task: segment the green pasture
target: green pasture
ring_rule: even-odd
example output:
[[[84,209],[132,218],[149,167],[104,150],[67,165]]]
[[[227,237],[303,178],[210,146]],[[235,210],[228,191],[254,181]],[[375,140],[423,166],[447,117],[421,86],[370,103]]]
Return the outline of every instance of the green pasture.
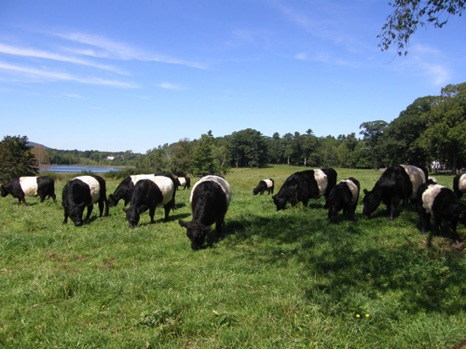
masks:
[[[370,219],[361,216],[362,206],[358,206],[356,223],[342,220],[329,224],[322,199],[277,212],[270,195],[252,196],[252,189],[261,179],[273,177],[277,192],[288,175],[303,168],[284,166],[272,166],[264,169],[233,169],[224,177],[230,182],[233,193],[231,205],[226,217],[226,236],[219,242],[213,234],[208,237],[206,250],[192,251],[184,229],[179,226],[178,219],[190,220],[189,190],[179,190],[176,195],[178,209],[171,213],[169,222],[162,222],[163,208],[156,209],[156,224],[149,224],[148,214],[144,213],[137,229],[129,228],[120,204],[110,210],[110,217],[98,218],[96,205],[89,224],[79,227],[62,224],[61,192],[67,178],[61,176],[56,182],[57,203],[27,197],[30,206],[19,206],[11,196],[0,198],[0,348],[340,348],[453,348],[466,339],[466,252],[442,236],[435,238],[430,252],[425,247],[425,238],[417,231],[417,215],[406,205],[395,220],[389,221],[383,206]],[[339,179],[353,176],[360,180],[362,188],[371,189],[382,171],[337,169]],[[437,180],[448,187],[452,187],[452,176],[438,175]],[[113,192],[120,180],[107,179],[107,195]],[[460,236],[466,236],[466,227],[459,226]]]

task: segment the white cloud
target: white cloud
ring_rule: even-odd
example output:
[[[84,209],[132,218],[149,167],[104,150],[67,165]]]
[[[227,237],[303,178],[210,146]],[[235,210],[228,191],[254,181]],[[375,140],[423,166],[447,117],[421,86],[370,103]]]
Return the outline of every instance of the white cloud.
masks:
[[[429,79],[434,86],[439,87],[443,86],[448,83],[452,76],[452,74],[445,61],[442,52],[435,48],[427,45],[417,44],[412,47],[410,53],[412,60],[411,62],[414,67]]]
[[[94,47],[94,49],[74,49],[74,53],[78,53],[96,58],[101,58],[123,60],[131,60],[150,61],[160,63],[180,65],[198,69],[207,69],[207,67],[199,63],[161,55],[157,55],[140,50],[124,43],[113,41],[101,36],[87,34],[83,33],[73,32],[74,33],[62,34],[54,34],[54,35],[63,39],[77,43]],[[72,51],[73,49],[69,49],[67,50]]]
[[[308,55],[305,53],[299,52],[301,53],[297,53],[295,56],[296,59],[305,61],[308,60]]]
[[[71,81],[85,84],[125,88],[137,88],[137,86],[133,84],[121,81],[104,79],[93,77],[89,77],[85,78],[72,75],[65,72],[55,72],[50,69],[41,69],[33,68],[0,62],[0,70],[11,73],[19,74],[33,81],[38,81],[42,82],[46,80],[49,81]]]
[[[156,85],[158,86],[158,87],[163,89],[179,91],[185,90],[185,88],[179,85],[167,82],[162,82]]]
[[[87,66],[122,74],[119,70],[111,66],[98,64],[87,60],[80,59],[80,58],[62,55],[41,50],[32,49],[28,48],[18,47],[7,45],[0,43],[0,53],[10,55],[24,57],[34,58],[38,58],[57,61],[75,64]]]

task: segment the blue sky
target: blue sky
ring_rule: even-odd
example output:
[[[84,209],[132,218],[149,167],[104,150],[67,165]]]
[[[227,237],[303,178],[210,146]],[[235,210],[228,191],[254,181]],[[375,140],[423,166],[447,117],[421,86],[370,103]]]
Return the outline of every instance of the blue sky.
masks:
[[[210,130],[217,137],[248,128],[256,129],[266,136],[311,130],[318,136],[358,133],[361,122],[379,120],[391,121],[419,96],[439,95],[443,86],[466,82],[466,19],[452,16],[444,29],[422,28],[411,38],[408,57],[399,57],[393,52],[380,52],[377,36],[391,10],[387,0],[172,0],[92,0],[0,0],[0,80],[1,136],[27,136],[29,140],[59,149],[145,152],[164,144],[186,139],[193,140]]]

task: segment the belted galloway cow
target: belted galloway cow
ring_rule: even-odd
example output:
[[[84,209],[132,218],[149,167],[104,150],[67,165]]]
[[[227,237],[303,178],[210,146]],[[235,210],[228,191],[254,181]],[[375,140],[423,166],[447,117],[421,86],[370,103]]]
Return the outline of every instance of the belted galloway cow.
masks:
[[[272,197],[277,210],[284,210],[288,201],[294,207],[297,203],[302,202],[304,206],[307,206],[309,199],[317,199],[323,196],[327,198],[330,191],[336,184],[337,172],[332,168],[308,170],[293,173],[287,178],[277,194]]]
[[[56,199],[54,180],[47,176],[21,176],[23,177],[18,177],[0,187],[0,192],[2,197],[5,197],[9,194],[18,199],[19,203],[26,205],[25,196],[40,196],[40,202],[43,202],[47,198],[52,198],[55,203]]]
[[[427,170],[411,165],[399,165],[387,168],[378,180],[371,191],[364,189],[363,210],[364,215],[369,216],[378,208],[381,202],[386,205],[390,219],[394,219],[398,207],[401,201],[409,199],[414,206],[416,199],[416,194],[419,186],[426,183],[428,175]]]
[[[201,249],[207,234],[211,230],[211,225],[215,223],[216,231],[220,238],[222,238],[224,221],[232,195],[229,183],[222,177],[214,175],[208,175],[203,177],[193,186],[190,197],[192,216],[192,220],[188,222],[180,219],[179,224],[186,229],[187,235],[191,242],[191,249],[196,250]]]
[[[98,202],[99,212],[99,216],[102,217],[105,207],[105,216],[108,216],[108,206],[106,194],[106,183],[104,179],[97,175],[88,175],[84,176],[79,176],[67,182],[64,187],[62,193],[62,204],[64,211],[64,219],[63,223],[66,224],[69,217],[76,226],[83,226],[83,221],[82,217],[85,208],[87,207],[87,214],[85,220],[88,221],[93,210],[93,205]]]
[[[359,197],[360,187],[360,183],[357,179],[353,177],[349,177],[338,182],[331,190],[326,201],[326,205],[328,209],[328,218],[330,219],[336,216],[340,210],[343,210],[343,213],[348,220],[355,220],[355,212],[357,205]]]
[[[466,226],[466,204],[459,199],[452,190],[428,180],[428,183],[421,185],[417,194],[417,207],[420,223],[421,233],[430,232],[427,241],[427,247],[431,247],[433,235],[438,235],[441,231],[441,225],[444,221],[449,223],[451,239],[457,243],[461,240],[457,232],[457,224],[459,222]],[[433,215],[434,225],[432,230],[430,222],[431,217]]]
[[[149,209],[150,222],[154,224],[154,218],[155,210],[157,205],[164,205],[164,221],[168,220],[170,211],[173,207],[174,203],[174,197],[175,187],[173,183],[173,180],[165,176],[155,176],[154,178],[148,179],[144,179],[137,181],[133,191],[129,208],[125,209],[126,217],[129,222],[130,227],[134,227],[138,225],[140,218],[140,213],[142,213]]]

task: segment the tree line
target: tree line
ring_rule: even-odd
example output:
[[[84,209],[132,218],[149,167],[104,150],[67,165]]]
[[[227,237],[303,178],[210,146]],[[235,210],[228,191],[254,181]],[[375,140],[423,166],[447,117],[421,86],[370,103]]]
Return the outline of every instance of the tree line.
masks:
[[[0,144],[0,169],[1,177],[7,177],[37,173],[38,167],[45,163],[54,164],[74,164],[91,165],[96,164],[121,165],[133,168],[135,172],[158,173],[167,172],[179,175],[183,174],[202,175],[210,173],[225,173],[229,168],[250,167],[261,167],[270,164],[285,164],[311,167],[378,168],[403,163],[429,167],[434,162],[440,164],[445,169],[453,171],[466,167],[466,83],[444,86],[439,96],[429,96],[416,99],[390,123],[380,120],[361,123],[359,135],[352,133],[346,135],[317,137],[310,128],[303,133],[297,132],[281,135],[277,132],[270,137],[263,135],[260,131],[249,128],[221,137],[215,137],[210,130],[195,140],[183,139],[175,143],[162,145],[149,151],[145,154],[135,154],[130,150],[119,153],[112,153],[97,151],[72,151],[48,149],[42,146],[29,146],[26,136],[6,136]],[[107,159],[112,154],[113,160]]]
[[[238,131],[223,137],[214,137],[210,130],[198,140],[190,141],[185,139],[169,145],[167,144],[151,150],[137,162],[138,168],[160,172],[204,174],[214,172],[221,173],[232,167],[260,167],[269,164],[284,164],[314,167],[379,168],[402,163],[406,163],[429,167],[434,161],[450,171],[458,170],[466,166],[466,82],[455,85],[448,85],[441,89],[441,95],[418,98],[389,123],[382,120],[369,121],[361,124],[359,135],[352,133],[346,135],[317,137],[310,128],[303,133],[297,132],[284,134],[274,133],[271,137],[265,136],[258,131],[250,128]]]

